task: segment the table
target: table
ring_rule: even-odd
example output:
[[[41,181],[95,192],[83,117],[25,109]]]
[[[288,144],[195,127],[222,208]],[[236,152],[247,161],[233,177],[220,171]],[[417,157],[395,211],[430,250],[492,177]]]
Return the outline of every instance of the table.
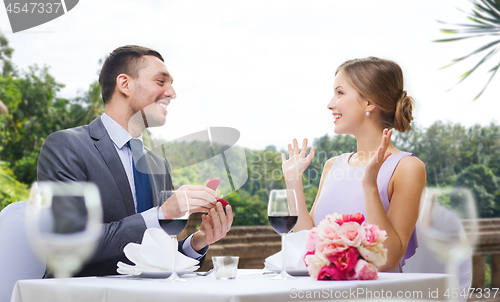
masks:
[[[14,289],[11,302],[55,302],[59,301],[70,302],[124,302],[133,301],[162,302],[166,301],[223,302],[270,301],[274,302],[287,301],[324,301],[336,299],[387,298],[422,299],[440,300],[432,294],[438,293],[441,300],[447,285],[447,275],[442,274],[394,273],[379,273],[379,280],[359,281],[316,281],[307,276],[292,280],[269,280],[273,275],[263,274],[264,270],[238,270],[238,276],[233,280],[216,280],[214,274],[206,276],[186,275],[182,276],[189,281],[185,283],[166,283],[158,279],[149,279],[120,276],[59,279],[25,280],[18,281]]]

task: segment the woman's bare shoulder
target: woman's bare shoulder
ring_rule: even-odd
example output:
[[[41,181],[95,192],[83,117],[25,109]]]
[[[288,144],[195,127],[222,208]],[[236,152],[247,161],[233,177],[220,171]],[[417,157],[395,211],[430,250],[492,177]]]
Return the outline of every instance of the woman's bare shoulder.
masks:
[[[339,157],[340,156],[336,156],[331,158],[326,161],[323,169],[325,171],[329,171]]]
[[[406,156],[401,159],[396,168],[394,172],[395,180],[402,179],[406,181],[411,179],[413,180],[417,180],[419,179],[425,181],[426,177],[426,173],[425,166],[424,162],[418,158],[414,156]]]
[[[398,165],[398,168],[403,169],[401,170],[412,171],[425,170],[425,166],[424,162],[417,157],[413,156],[404,156],[400,161]]]

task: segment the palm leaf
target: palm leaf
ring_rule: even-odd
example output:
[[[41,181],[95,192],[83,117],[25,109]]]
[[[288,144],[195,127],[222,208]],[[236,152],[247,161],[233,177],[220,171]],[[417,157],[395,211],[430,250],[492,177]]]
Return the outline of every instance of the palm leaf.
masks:
[[[434,40],[433,42],[450,42],[454,41],[467,39],[472,38],[487,36],[500,36],[500,32],[499,34],[488,34],[474,35],[462,37],[453,38],[445,39]]]
[[[483,9],[484,12],[489,14],[492,18],[500,18],[500,14],[496,11],[500,9],[499,7],[495,7],[495,5],[492,6],[488,1],[484,1],[486,7],[482,6],[481,3],[477,3],[477,5],[478,7]]]
[[[461,23],[453,24],[445,22],[438,20],[437,21],[438,23],[450,25],[456,26],[467,27],[472,27],[480,29],[490,29],[491,27],[491,25],[489,24],[484,25],[470,24]],[[468,17],[469,19],[472,17]]]
[[[466,34],[485,33],[498,33],[498,30],[493,28],[489,28],[489,29],[448,29],[442,29],[441,32],[447,34],[459,34],[457,33]]]
[[[476,100],[482,95],[482,94],[486,89],[487,87],[490,83],[493,78],[498,70],[500,66],[500,61],[496,66],[489,71],[490,72],[494,71],[493,72],[491,76],[486,84],[479,94],[473,99]]]
[[[462,34],[458,37],[436,40],[433,42],[451,42],[487,36],[495,37],[500,35],[500,0],[471,0],[474,6],[472,12],[468,14],[467,19],[474,23],[470,24],[454,24],[455,28],[450,28],[442,29],[441,32],[445,34],[453,34],[451,35]],[[467,78],[490,59],[500,51],[499,38],[494,40],[478,48],[472,52],[462,57],[454,59],[451,63],[441,68],[446,68],[482,52],[489,51],[474,66],[473,68],[460,75],[460,79],[455,86],[459,84]],[[487,72],[492,73],[489,79],[484,87],[474,99],[475,100],[481,96],[496,74],[500,66],[500,62]],[[446,24],[445,22],[439,21],[439,23]]]
[[[478,62],[473,68],[462,75],[459,77],[461,78],[459,82],[455,85],[457,85],[464,80],[481,65],[486,61],[492,56],[497,53],[500,49],[493,49]]]
[[[477,18],[487,22],[490,22],[494,24],[500,24],[500,20],[490,19],[492,18],[486,17],[482,15],[476,11],[473,12]],[[478,22],[477,20],[473,20],[473,21]],[[483,23],[481,22],[481,24],[485,24]]]
[[[469,16],[468,19],[474,22],[476,22],[484,25],[490,27],[491,25],[491,24],[478,20],[478,19],[471,16]]]
[[[500,43],[500,40],[497,40],[490,43],[479,48],[467,55],[461,58],[453,60],[453,61],[457,61],[457,62],[469,57],[473,55],[483,51],[499,43]]]
[[[476,36],[460,37],[456,38],[444,39],[435,40],[432,42],[448,42],[461,40],[475,37],[480,36],[485,36],[483,35],[476,35]]]

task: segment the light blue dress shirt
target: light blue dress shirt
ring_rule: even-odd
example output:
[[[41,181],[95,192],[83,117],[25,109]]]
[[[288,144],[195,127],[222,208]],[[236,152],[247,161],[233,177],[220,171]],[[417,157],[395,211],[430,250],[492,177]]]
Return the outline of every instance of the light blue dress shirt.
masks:
[[[110,137],[119,156],[125,170],[129,183],[131,189],[134,202],[134,206],[137,213],[137,202],[135,186],[133,174],[132,152],[126,143],[133,137],[122,126],[105,113],[103,113],[101,117],[104,126]],[[144,212],[140,213],[144,220],[147,228],[160,228],[157,216],[158,210],[154,207]],[[205,254],[200,254],[193,249],[191,245],[192,235],[190,235],[183,245],[183,249],[186,255],[194,259],[199,259]],[[139,139],[142,144],[142,134],[135,139]],[[202,250],[206,253],[207,248]]]

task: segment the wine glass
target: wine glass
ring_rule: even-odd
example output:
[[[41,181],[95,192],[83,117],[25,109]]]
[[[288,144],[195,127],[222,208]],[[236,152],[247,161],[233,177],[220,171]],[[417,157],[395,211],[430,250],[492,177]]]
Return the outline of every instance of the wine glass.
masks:
[[[450,275],[447,288],[451,290],[455,285],[453,282],[454,276],[458,277],[458,267],[465,259],[471,255],[472,249],[475,245],[478,239],[478,226],[476,209],[474,197],[469,189],[458,187],[449,187],[447,188],[429,188],[423,193],[421,202],[422,206],[421,216],[419,220],[419,227],[429,249],[435,254],[436,258],[446,266],[446,272]],[[460,301],[460,295],[448,295],[449,301]],[[454,292],[461,293],[460,289]]]
[[[288,233],[293,229],[298,219],[298,208],[296,195],[294,190],[271,190],[268,205],[268,218],[271,225],[277,233],[281,235],[282,241],[282,268],[280,273],[271,279],[283,280],[286,279],[294,279],[297,277],[290,276],[286,271],[285,240],[287,232]]]
[[[172,239],[173,243],[172,256],[172,274],[164,281],[171,282],[186,282],[186,280],[179,277],[175,268],[175,260],[178,248],[177,237],[182,231],[186,227],[190,213],[189,212],[189,203],[186,191],[166,190],[160,192],[160,207],[158,211],[158,220],[161,227]]]
[[[94,252],[102,230],[102,211],[99,190],[95,184],[82,182],[45,182],[33,182],[28,203],[25,222],[27,239],[32,250],[40,259],[45,260],[48,270],[53,273],[56,278],[68,278],[81,269],[83,264]]]

